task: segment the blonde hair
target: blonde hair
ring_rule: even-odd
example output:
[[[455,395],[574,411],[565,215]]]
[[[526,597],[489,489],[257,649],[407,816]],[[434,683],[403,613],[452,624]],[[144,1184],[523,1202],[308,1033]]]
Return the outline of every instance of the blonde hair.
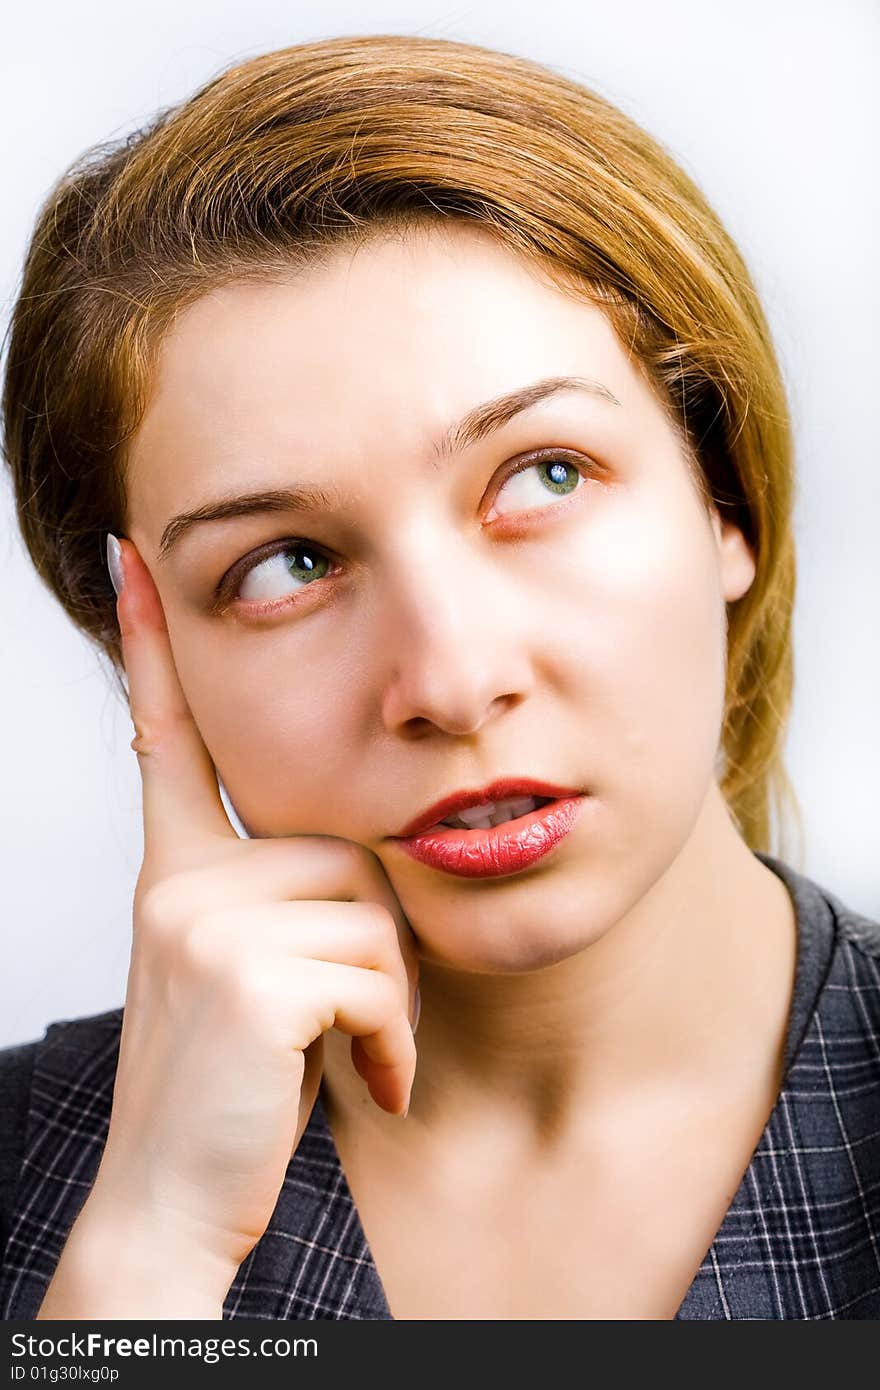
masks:
[[[755,553],[757,573],[748,593],[729,606],[721,791],[748,846],[767,852],[799,809],[781,757],[793,686],[791,624],[795,584],[792,435],[785,392],[765,316],[742,256],[693,181],[652,137],[598,94],[527,59],[464,43],[423,37],[380,35],[336,38],[276,50],[231,67],[123,141],[89,150],[56,183],[38,214],[12,316],[2,401],[4,454],[12,473],[20,528],[36,570],[72,619],[120,671],[121,657],[114,596],[104,561],[105,532],[125,533],[125,446],[145,409],[158,346],[174,315],[214,286],[238,279],[269,279],[319,260],[344,242],[424,219],[464,219],[488,229],[507,247],[529,256],[562,287],[602,306],[622,342],[644,370],[683,440],[704,500],[739,525]]]

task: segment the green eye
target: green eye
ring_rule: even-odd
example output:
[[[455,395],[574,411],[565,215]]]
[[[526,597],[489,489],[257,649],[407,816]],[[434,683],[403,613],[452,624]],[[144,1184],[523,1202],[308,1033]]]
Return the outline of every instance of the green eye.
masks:
[[[262,603],[284,598],[297,589],[290,589],[289,581],[296,581],[296,587],[301,588],[318,579],[326,577],[332,562],[312,545],[304,542],[295,542],[285,546],[252,565],[235,588],[233,596],[245,602]]]
[[[585,477],[583,469],[572,460],[555,457],[551,457],[528,463],[513,473],[502,486],[496,495],[493,510],[506,514],[510,511],[531,510],[544,504],[551,504],[573,494]],[[499,508],[499,500],[504,498],[504,509]]]

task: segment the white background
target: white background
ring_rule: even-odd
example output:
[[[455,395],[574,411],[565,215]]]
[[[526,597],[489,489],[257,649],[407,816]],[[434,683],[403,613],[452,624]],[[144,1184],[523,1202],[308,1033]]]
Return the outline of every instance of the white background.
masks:
[[[156,0],[137,6],[114,0],[44,0],[6,12],[0,49],[0,131],[4,214],[0,226],[0,309],[4,331],[38,204],[65,167],[92,144],[121,137],[231,64],[271,49],[339,34],[413,33],[471,41],[536,59],[608,96],[668,146],[704,190],[746,255],[771,323],[795,418],[799,476],[796,522],[800,573],[795,622],[796,692],[786,758],[805,817],[805,872],[868,917],[880,918],[880,665],[877,611],[880,594],[880,461],[875,443],[878,365],[877,178],[879,6],[872,0],[613,0],[547,0],[517,9],[506,0],[460,5],[323,1],[320,7],[263,0],[222,8],[213,0]],[[9,485],[0,486],[0,631],[2,635],[0,831],[0,1045],[40,1036],[47,1023],[121,1005],[129,956],[131,899],[141,855],[140,782],[129,717],[92,651],[33,575],[15,525]]]

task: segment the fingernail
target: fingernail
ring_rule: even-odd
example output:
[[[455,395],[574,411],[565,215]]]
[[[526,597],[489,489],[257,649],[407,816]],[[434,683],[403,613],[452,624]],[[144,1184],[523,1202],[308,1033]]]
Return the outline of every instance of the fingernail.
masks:
[[[413,1015],[411,1025],[413,1034],[415,1034],[419,1021],[421,1005],[420,991],[417,986],[415,994],[413,1009]]]
[[[120,543],[113,534],[108,532],[106,549],[107,563],[112,583],[117,596],[122,592],[124,585],[124,573]]]

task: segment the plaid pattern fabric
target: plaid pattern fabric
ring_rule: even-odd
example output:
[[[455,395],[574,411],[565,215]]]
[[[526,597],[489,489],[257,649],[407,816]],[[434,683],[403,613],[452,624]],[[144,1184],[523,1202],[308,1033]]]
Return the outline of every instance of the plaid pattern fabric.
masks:
[[[798,915],[798,960],[782,1090],[733,1201],[676,1316],[680,1320],[880,1318],[880,925],[849,910],[837,897],[770,855],[757,856],[788,884]],[[0,1270],[0,1318],[34,1318],[72,1226],[94,1180],[107,1133],[118,1052],[122,1008],[104,1014],[50,1025],[36,1050],[23,1159],[8,1222],[10,1234]],[[237,1273],[224,1304],[223,1318],[390,1320],[391,1314],[345,1178],[320,1096],[287,1173],[270,1224]]]

